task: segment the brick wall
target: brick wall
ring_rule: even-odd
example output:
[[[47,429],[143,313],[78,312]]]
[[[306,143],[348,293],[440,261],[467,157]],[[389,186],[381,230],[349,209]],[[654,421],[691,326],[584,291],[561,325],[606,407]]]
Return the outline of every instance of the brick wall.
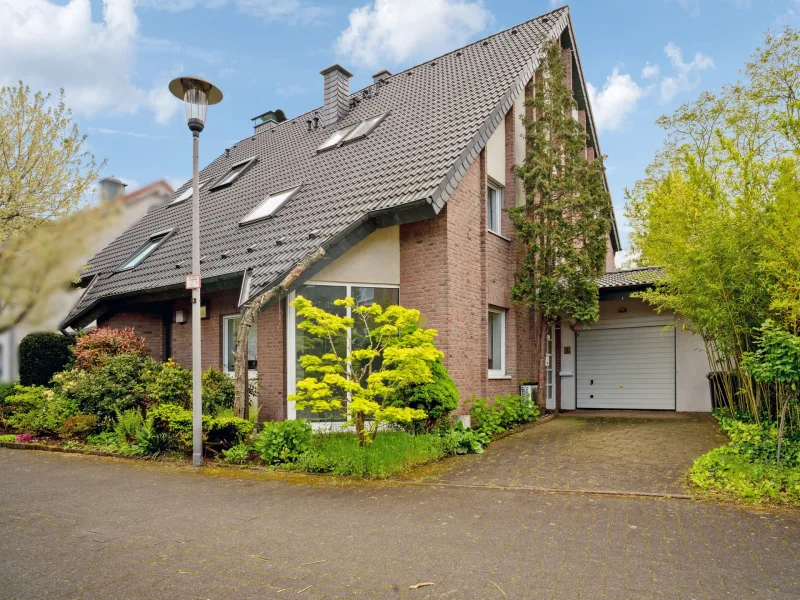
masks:
[[[222,351],[222,337],[223,317],[227,315],[234,315],[239,313],[238,304],[239,289],[232,289],[219,292],[214,292],[202,295],[203,301],[208,301],[208,318],[201,321],[201,362],[203,370],[213,367],[220,370],[223,364]],[[172,357],[177,363],[191,369],[192,358],[191,304],[190,298],[175,300],[172,310],[173,317],[175,310],[184,309],[187,315],[187,322],[183,324],[172,323]]]
[[[155,306],[139,308],[134,307],[125,311],[115,313],[98,319],[98,327],[104,327],[121,329],[130,327],[134,328],[136,336],[146,338],[148,354],[157,360],[163,360],[164,342],[164,314]]]
[[[258,330],[257,349],[259,380],[260,385],[258,398],[259,402],[259,421],[274,420],[282,420],[286,418],[287,407],[286,402],[286,328],[286,302],[284,298],[279,302],[261,312],[258,319]]]

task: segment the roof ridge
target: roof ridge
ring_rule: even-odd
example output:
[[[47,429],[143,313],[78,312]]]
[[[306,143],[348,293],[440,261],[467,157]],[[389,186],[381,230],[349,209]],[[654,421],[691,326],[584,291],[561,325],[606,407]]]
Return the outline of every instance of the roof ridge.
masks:
[[[391,80],[407,72],[461,51],[508,32],[514,29],[544,18],[559,12],[565,12],[570,14],[569,3],[517,24],[511,26],[470,43],[442,54],[433,57],[390,75],[384,80]],[[244,138],[240,141],[247,139],[254,139],[257,135],[276,130],[282,126],[285,126],[306,116],[315,114],[323,109],[323,106],[319,106],[278,124],[263,131],[257,131],[253,134]],[[350,93],[350,98],[363,93],[367,89],[375,83],[373,83],[359,89]]]

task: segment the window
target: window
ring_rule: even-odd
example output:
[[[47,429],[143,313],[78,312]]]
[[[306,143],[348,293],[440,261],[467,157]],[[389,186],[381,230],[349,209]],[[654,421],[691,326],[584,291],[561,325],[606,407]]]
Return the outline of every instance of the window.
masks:
[[[488,314],[488,373],[490,378],[495,377],[505,377],[505,319],[506,311],[503,309],[490,308]]]
[[[370,118],[357,124],[337,131],[317,149],[318,152],[363,138],[370,134],[384,119],[388,113],[386,113]]]
[[[176,198],[170,202],[170,205],[173,205],[181,203],[187,200],[192,197],[193,193],[193,185],[191,185]],[[200,182],[199,183],[199,190],[202,190],[209,180],[205,180]]]
[[[343,143],[351,142],[366,136],[377,127],[380,122],[385,118],[386,114],[382,114],[366,120],[361,123],[343,139]]]
[[[354,125],[337,131],[316,150],[319,152],[328,149],[337,145],[351,132],[359,125]]]
[[[554,346],[555,330],[553,325],[548,333],[546,341],[545,365],[546,369],[546,399],[548,408],[555,408],[555,404],[553,403],[554,395],[554,367],[555,363],[554,356]]]
[[[296,195],[300,191],[301,187],[299,186],[294,188],[273,194],[268,196],[254,209],[243,219],[240,221],[239,225],[243,225],[271,217],[278,210],[290,199]]]
[[[494,186],[490,184],[487,189],[487,229],[495,233],[501,234],[501,219],[502,209],[504,202],[504,197],[503,188]]]
[[[152,235],[148,241],[143,245],[118,268],[118,271],[123,271],[132,269],[139,265],[146,258],[151,254],[164,242],[171,232],[171,230]]]
[[[214,183],[211,189],[218,189],[230,185],[240,176],[255,162],[256,158],[253,157],[232,166],[225,175],[224,175]]]
[[[339,316],[347,316],[349,310],[335,304],[336,300],[352,296],[358,304],[368,304],[377,303],[384,308],[399,303],[399,289],[395,287],[385,287],[339,284],[309,284],[298,289],[296,295],[301,295],[311,301],[314,305]],[[300,321],[296,317],[296,313],[292,307],[287,318],[289,347],[288,358],[288,393],[294,393],[296,383],[307,376],[299,361],[300,356],[310,354],[320,356],[331,351],[329,342],[312,337],[297,327]],[[366,347],[365,330],[364,325],[357,322],[355,327],[349,331],[345,339],[339,341],[336,349],[337,353],[346,354],[348,346],[355,349]],[[301,418],[314,422],[327,422],[342,423],[345,419],[344,411],[333,411],[322,413],[316,413],[308,409],[295,411],[295,418]],[[296,296],[292,294],[290,301]]]
[[[241,319],[238,315],[232,315],[223,317],[223,371],[229,375],[233,375],[235,362],[234,355]],[[248,371],[253,372],[257,371],[257,325],[255,322],[251,327],[248,333]]]

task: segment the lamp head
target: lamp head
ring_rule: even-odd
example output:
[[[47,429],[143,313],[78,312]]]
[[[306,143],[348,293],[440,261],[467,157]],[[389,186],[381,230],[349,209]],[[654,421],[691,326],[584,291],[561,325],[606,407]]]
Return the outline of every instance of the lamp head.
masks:
[[[172,80],[169,85],[169,89],[172,94],[185,102],[186,120],[191,131],[196,134],[202,131],[205,125],[207,106],[219,103],[223,97],[221,90],[205,79],[194,76],[184,76]]]

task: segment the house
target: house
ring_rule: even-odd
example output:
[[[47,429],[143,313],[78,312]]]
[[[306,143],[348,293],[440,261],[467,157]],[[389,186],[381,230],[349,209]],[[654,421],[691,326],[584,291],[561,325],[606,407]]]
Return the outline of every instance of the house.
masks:
[[[438,343],[463,400],[457,413],[468,414],[469,399],[518,392],[520,383],[534,377],[531,310],[512,304],[510,293],[520,249],[505,209],[526,202],[513,167],[524,159],[524,101],[547,40],[558,40],[577,107],[573,116],[587,128],[586,155],[590,160],[601,153],[568,9],[564,7],[394,75],[384,69],[373,76],[373,83],[354,93],[349,90],[350,72],[336,64],[322,71],[323,106],[290,120],[278,109],[256,117],[255,133],[230,148],[200,172],[201,245],[203,285],[202,364],[232,373],[234,344],[242,304],[278,283],[303,258],[322,245],[330,258],[307,271],[286,296],[264,309],[250,332],[249,369],[262,383],[257,400],[260,420],[279,420],[299,416],[287,398],[303,374],[297,357],[309,350],[290,303],[298,293],[329,310],[340,310],[333,301],[350,295],[360,302],[398,303],[421,310],[423,324],[439,331]],[[74,326],[96,319],[101,326],[132,327],[146,338],[151,355],[191,367],[190,301],[183,282],[190,271],[191,187],[187,181],[173,201],[149,214],[100,253],[84,276],[85,294],[63,324]],[[559,375],[557,363],[562,363],[562,328],[552,328],[545,381],[549,404],[567,406],[561,397],[576,378]],[[607,270],[613,270],[613,255],[620,247],[616,223],[608,233]]]
[[[87,262],[92,256],[115,240],[119,235],[138,221],[154,208],[170,201],[173,195],[173,189],[164,181],[158,181],[125,195],[126,184],[114,177],[106,177],[98,183],[99,194],[102,202],[117,203],[119,208],[114,217],[109,219],[107,226],[96,232],[88,247],[88,255],[83,258],[82,262]],[[51,295],[47,300],[48,316],[46,320],[33,323],[25,322],[0,334],[0,382],[12,382],[18,379],[18,344],[24,336],[33,331],[55,331],[82,295],[84,291],[67,288]],[[76,267],[82,266],[80,262]]]

